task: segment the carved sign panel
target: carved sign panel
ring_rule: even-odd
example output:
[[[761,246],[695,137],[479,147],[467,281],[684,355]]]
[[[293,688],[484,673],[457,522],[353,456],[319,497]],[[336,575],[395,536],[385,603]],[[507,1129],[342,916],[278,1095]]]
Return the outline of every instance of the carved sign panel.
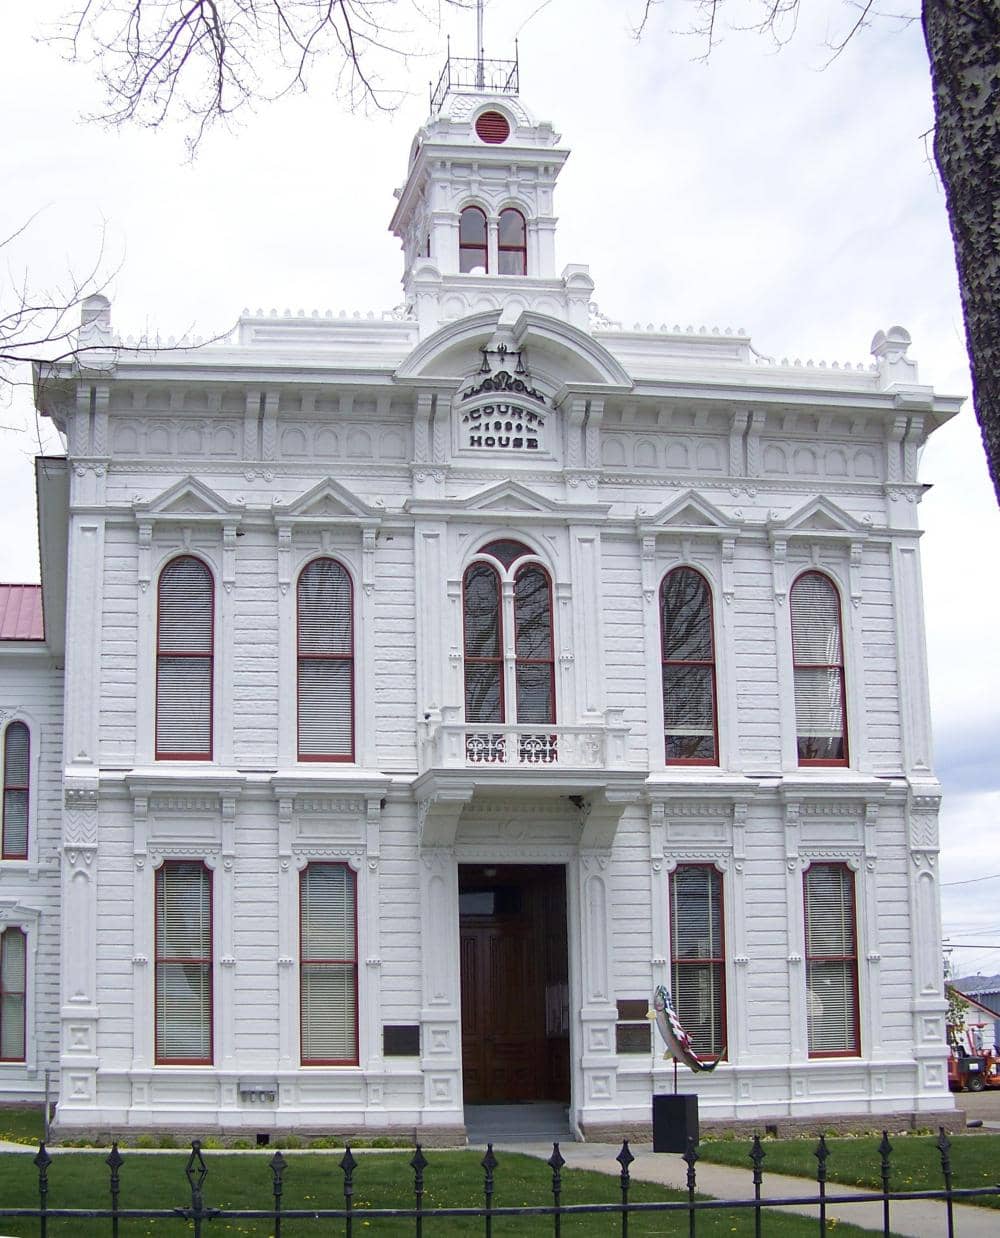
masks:
[[[506,451],[532,453],[543,449],[545,424],[548,413],[546,396],[533,387],[530,374],[524,362],[524,352],[509,352],[505,345],[501,344],[494,350],[483,348],[483,366],[459,399],[460,429],[460,447],[478,450]],[[499,367],[495,372],[490,369],[490,356],[499,358]],[[508,357],[517,362],[514,371],[507,369]]]

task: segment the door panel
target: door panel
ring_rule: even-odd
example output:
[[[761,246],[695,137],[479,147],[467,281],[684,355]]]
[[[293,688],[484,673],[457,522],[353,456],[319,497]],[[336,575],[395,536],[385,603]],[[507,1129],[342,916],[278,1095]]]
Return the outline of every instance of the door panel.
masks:
[[[498,1103],[568,1098],[568,1038],[562,1026],[552,1027],[552,985],[566,987],[565,874],[560,866],[502,867],[484,870],[460,866],[460,890],[466,910],[460,917],[464,1098],[469,1103]]]

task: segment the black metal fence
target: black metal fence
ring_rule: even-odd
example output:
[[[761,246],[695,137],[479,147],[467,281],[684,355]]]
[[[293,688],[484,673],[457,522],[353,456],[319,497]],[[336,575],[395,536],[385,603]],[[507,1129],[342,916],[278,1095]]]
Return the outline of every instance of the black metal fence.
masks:
[[[828,1210],[843,1204],[880,1203],[883,1238],[891,1238],[892,1203],[917,1200],[942,1201],[947,1238],[955,1238],[954,1203],[1000,1195],[1000,1184],[960,1189],[953,1187],[950,1141],[942,1128],[936,1141],[943,1185],[940,1190],[892,1191],[892,1146],[885,1131],[879,1148],[881,1191],[842,1193],[828,1191],[828,1163],[831,1153],[822,1135],[814,1152],[817,1164],[816,1191],[792,1196],[763,1196],[765,1149],[756,1135],[747,1154],[752,1170],[753,1197],[738,1199],[700,1198],[697,1180],[698,1147],[691,1141],[682,1157],[687,1166],[686,1189],[681,1198],[648,1202],[631,1199],[631,1166],[635,1158],[626,1139],[616,1157],[619,1203],[562,1203],[564,1159],[556,1142],[547,1163],[551,1172],[551,1203],[501,1207],[494,1202],[501,1163],[490,1143],[482,1160],[482,1202],[463,1207],[425,1207],[427,1161],[419,1144],[410,1159],[413,1205],[405,1208],[355,1207],[354,1201],[359,1163],[348,1146],[338,1163],[342,1176],[342,1203],[329,1207],[289,1208],[283,1205],[285,1175],[289,1163],[279,1150],[270,1159],[272,1207],[261,1209],[214,1207],[206,1200],[205,1183],[210,1172],[199,1141],[193,1141],[185,1170],[188,1185],[182,1205],[166,1208],[125,1208],[121,1206],[122,1169],[126,1160],[115,1143],[107,1157],[109,1204],[100,1208],[48,1207],[49,1179],[54,1162],[43,1142],[33,1160],[37,1173],[37,1204],[13,1208],[0,1199],[0,1218],[36,1220],[39,1238],[47,1238],[51,1220],[67,1218],[81,1223],[72,1232],[92,1236],[104,1233],[118,1238],[121,1223],[132,1220],[181,1219],[198,1238],[208,1238],[209,1221],[266,1220],[273,1238],[282,1238],[282,1225],[290,1221],[320,1221],[328,1224],[317,1233],[354,1238],[362,1224],[377,1234],[376,1221],[409,1221],[416,1238],[422,1238],[425,1223],[455,1217],[480,1219],[485,1238],[492,1238],[495,1222],[502,1218],[534,1218],[532,1234],[548,1231],[559,1238],[565,1218],[603,1214],[608,1220],[606,1232],[628,1238],[630,1219],[651,1213],[685,1213],[689,1238],[697,1238],[699,1215],[712,1211],[745,1211],[752,1214],[755,1236],[761,1238],[766,1210],[809,1205],[817,1210],[816,1219],[801,1218],[805,1233],[814,1224],[819,1235],[828,1234]]]

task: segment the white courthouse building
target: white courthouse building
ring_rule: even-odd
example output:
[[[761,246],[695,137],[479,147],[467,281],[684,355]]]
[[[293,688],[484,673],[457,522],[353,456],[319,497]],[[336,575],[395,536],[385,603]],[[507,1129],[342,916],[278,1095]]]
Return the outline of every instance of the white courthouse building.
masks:
[[[86,304],[79,360],[36,375],[37,405],[66,438],[66,456],[37,461],[42,585],[0,589],[0,713],[4,819],[0,884],[0,1101],[40,1099],[46,1069],[57,1083],[60,1130],[394,1133],[430,1141],[462,1132],[468,1105],[557,1101],[583,1138],[648,1128],[651,1094],[674,1086],[645,1014],[655,984],[667,984],[699,1053],[724,1057],[715,1073],[681,1078],[700,1095],[702,1124],[933,1121],[948,1115],[937,868],[939,787],[932,768],[918,542],[918,448],[960,405],[920,383],[905,330],[878,331],[866,366],[794,366],[762,356],[743,333],[622,328],[597,314],[587,266],[556,267],[554,189],[569,150],[518,98],[516,72],[486,61],[480,82],[454,59],[412,148],[390,227],[402,243],[404,306],[377,318],[244,316],[234,343],[158,352],[119,347],[103,297]]]

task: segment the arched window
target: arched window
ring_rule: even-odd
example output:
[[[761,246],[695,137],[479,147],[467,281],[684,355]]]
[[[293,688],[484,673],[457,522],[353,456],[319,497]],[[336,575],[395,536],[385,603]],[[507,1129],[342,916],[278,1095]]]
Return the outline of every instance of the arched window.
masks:
[[[854,873],[843,863],[815,863],[804,873],[804,900],[808,1049],[810,1057],[857,1056],[860,1052],[858,961]]]
[[[192,556],[180,556],[166,565],[160,575],[158,591],[157,648],[156,759],[209,760],[212,756],[214,590],[211,572],[202,561]]]
[[[298,757],[304,761],[352,761],[354,757],[353,589],[349,574],[339,562],[328,558],[318,558],[309,563],[300,574],[297,591],[298,661]]]
[[[817,571],[806,571],[793,583],[790,595],[798,760],[800,765],[846,765],[848,757],[846,726],[843,648],[839,595],[831,579]]]
[[[498,247],[498,266],[500,275],[527,275],[527,249],[525,220],[520,211],[514,208],[506,208],[500,212],[499,218]]]
[[[26,935],[22,929],[10,926],[0,934],[0,1061],[9,1062],[24,1061],[26,1040],[27,942]]]
[[[211,1064],[213,1057],[213,1024],[212,875],[203,862],[189,860],[167,860],[155,873],[155,1058],[157,1063]]]
[[[300,876],[300,1004],[301,1058],[303,1065],[353,1065],[358,1063],[358,1004],[356,875],[346,864],[315,862],[307,865]]]
[[[668,573],[661,586],[660,605],[665,761],[669,764],[718,764],[716,678],[711,593],[706,579],[693,568],[679,567]]]
[[[478,268],[488,272],[488,248],[486,215],[480,207],[468,206],[461,211],[459,227],[459,271],[466,274]]]
[[[551,726],[556,722],[552,590],[549,575],[538,563],[516,564],[532,551],[514,539],[500,539],[481,548],[480,554],[494,559],[497,564],[479,561],[467,568],[463,580],[465,695],[466,722],[470,724],[516,724],[520,726]],[[466,749],[470,760],[513,762],[515,748],[508,748],[503,735],[478,735],[470,739]],[[516,749],[520,763],[550,762],[555,759],[556,737],[548,734],[530,735],[519,733]],[[504,630],[513,631],[513,648],[505,649]]]
[[[28,859],[30,739],[28,728],[23,722],[13,721],[7,727],[4,734],[3,757],[3,800],[2,859]]]

